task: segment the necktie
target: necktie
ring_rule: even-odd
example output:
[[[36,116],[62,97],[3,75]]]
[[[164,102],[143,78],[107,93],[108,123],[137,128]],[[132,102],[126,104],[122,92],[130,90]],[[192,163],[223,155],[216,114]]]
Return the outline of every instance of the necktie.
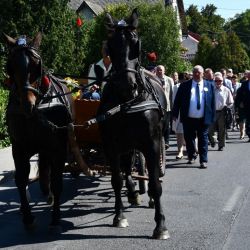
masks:
[[[197,106],[198,111],[201,107],[200,98],[200,92],[199,85],[197,82],[196,88],[196,92]]]

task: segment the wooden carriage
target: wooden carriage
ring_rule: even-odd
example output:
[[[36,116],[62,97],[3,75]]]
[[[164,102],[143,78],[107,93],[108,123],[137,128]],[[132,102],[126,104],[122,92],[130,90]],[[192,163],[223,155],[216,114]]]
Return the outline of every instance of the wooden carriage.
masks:
[[[75,131],[76,139],[77,143],[81,146],[84,146],[90,144],[99,144],[101,143],[99,130],[98,128],[98,124],[94,124],[88,128],[80,127],[82,126],[80,125],[84,125],[86,121],[95,117],[100,101],[89,100],[83,99],[76,99],[74,103],[75,119],[75,126],[76,124]]]
[[[100,134],[97,123],[92,125],[87,128],[83,125],[89,120],[95,118],[100,102],[95,100],[75,99],[74,102],[75,121],[74,124],[75,125],[74,130],[76,144],[74,146],[78,148],[77,150],[81,155],[78,160],[73,162],[73,167],[72,164],[68,166],[68,170],[73,176],[77,176],[82,171],[83,167],[88,167],[94,174],[99,173],[105,174],[109,173],[108,168],[106,164],[101,141]],[[145,174],[145,161],[143,160],[144,163],[142,167],[139,172],[134,171],[132,175],[134,179],[138,179],[140,192],[143,193],[146,191],[146,182],[149,178]]]

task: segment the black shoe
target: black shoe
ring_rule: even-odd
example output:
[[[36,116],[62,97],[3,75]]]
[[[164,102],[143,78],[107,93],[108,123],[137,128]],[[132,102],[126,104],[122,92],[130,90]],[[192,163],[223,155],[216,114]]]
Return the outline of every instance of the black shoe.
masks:
[[[220,147],[219,146],[218,151],[223,151],[224,149],[224,147]]]
[[[207,167],[207,163],[206,162],[202,162],[200,165],[201,170],[202,169],[206,169]]]
[[[187,163],[188,164],[193,164],[195,161],[197,157],[196,155],[194,156],[192,157],[194,158],[189,159]]]
[[[215,147],[215,143],[211,143],[211,147],[214,148]]]

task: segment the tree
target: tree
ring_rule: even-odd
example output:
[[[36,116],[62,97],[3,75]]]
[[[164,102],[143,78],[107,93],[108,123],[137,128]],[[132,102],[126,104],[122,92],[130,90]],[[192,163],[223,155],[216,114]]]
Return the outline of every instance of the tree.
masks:
[[[211,54],[214,48],[212,41],[207,35],[203,35],[202,34],[201,39],[198,45],[198,50],[195,56],[194,60],[194,64],[198,64],[201,65],[205,68],[211,67],[213,64],[212,60],[213,61],[211,57]]]
[[[68,0],[55,0],[51,1],[37,0],[32,0],[28,2],[21,0],[2,0],[0,3],[0,12],[1,16],[0,23],[0,33],[4,32],[13,37],[16,37],[24,34],[28,37],[33,37],[39,31],[43,31],[43,38],[41,48],[41,55],[43,59],[43,64],[48,68],[52,69],[56,72],[67,74],[79,74],[84,66],[82,63],[84,59],[86,47],[87,36],[85,33],[86,26],[77,27],[76,22],[77,14],[67,7]]]
[[[232,20],[225,25],[225,20],[220,16],[215,13],[217,9],[212,3],[202,8],[200,13],[196,5],[190,5],[186,12],[188,20],[188,29],[203,36],[198,47],[198,51],[194,62],[202,64],[205,67],[210,67],[214,69],[219,69],[223,67],[228,68],[233,68],[237,72],[243,71],[249,66],[249,58],[245,51],[246,48],[250,56],[250,10],[248,10],[244,13],[236,16],[236,18]],[[238,34],[243,44],[241,44],[237,36]],[[209,42],[208,38],[212,39]],[[234,29],[236,33],[232,32]]]
[[[234,72],[243,72],[247,67],[248,69],[250,65],[249,58],[246,52],[243,48],[239,39],[234,32],[225,33],[224,31],[215,43],[207,37],[203,35],[199,45],[197,54],[195,58],[195,63],[203,65],[205,67],[211,68],[215,70],[219,70],[222,68],[233,68]]]
[[[203,18],[204,28],[203,26],[204,31],[201,33],[206,34],[211,38],[214,39],[216,38],[218,33],[220,33],[224,31],[223,27],[226,20],[219,15],[216,14],[216,12],[217,8],[212,4],[208,4],[203,8],[201,10],[201,14]]]
[[[46,68],[53,69],[55,73],[72,74],[80,74],[84,66],[82,63],[85,55],[84,52],[86,50],[85,46],[87,38],[86,33],[86,26],[80,27],[76,27],[76,14],[67,7],[68,0],[55,0],[51,1],[47,0],[32,0],[28,1],[20,0],[0,0],[0,34],[4,32],[13,37],[17,37],[24,34],[28,37],[33,37],[39,31],[43,31],[43,39],[40,53],[43,60],[43,64]],[[0,113],[0,147],[8,145],[8,139],[5,124],[5,110],[7,103],[8,92],[1,87],[3,81],[6,76],[5,65],[8,52],[2,39],[0,45],[0,68],[0,98],[1,102]]]
[[[230,20],[226,25],[225,27],[227,30],[234,31],[240,39],[243,44],[244,49],[247,51],[249,58],[250,56],[250,9],[247,10],[241,14],[235,16],[235,18]]]
[[[225,21],[221,16],[216,14],[217,9],[213,4],[209,4],[207,5],[201,9],[201,12],[199,12],[198,7],[194,5],[190,5],[186,12],[186,13],[188,20],[188,29],[193,32],[197,33],[201,35],[206,35],[212,39],[216,38],[216,35],[224,30],[223,28]]]
[[[198,7],[192,4],[192,5],[188,6],[190,7],[186,10],[187,26],[188,30],[189,30],[195,33],[199,33],[200,35],[200,30],[203,25],[203,19],[201,14],[198,9]]]
[[[224,67],[229,68],[233,68],[235,72],[243,72],[246,70],[245,69],[249,68],[250,64],[249,58],[241,43],[239,37],[234,33],[236,32],[228,32],[230,33],[226,33],[220,38],[222,39],[218,39],[218,45],[216,48],[215,52],[214,52],[217,58],[221,57],[221,65],[219,65],[220,68]]]
[[[128,4],[126,3],[113,5],[109,5],[105,10],[118,20],[120,20],[130,15],[133,8],[138,7],[140,17],[138,31],[141,39],[142,49],[142,53],[141,57],[142,65],[146,66],[147,64],[146,56],[147,52],[155,51],[158,56],[157,64],[162,64],[167,68],[167,72],[170,73],[174,71],[182,71],[186,70],[188,66],[180,57],[180,40],[179,27],[177,23],[176,13],[174,11],[171,7],[165,7],[162,3],[151,4],[140,1],[133,1]],[[95,22],[92,27],[91,36],[88,45],[89,50],[87,51],[88,55],[85,59],[91,59],[91,63],[98,61],[100,59],[101,41],[105,40],[107,36],[104,26],[104,18],[105,12],[95,18]]]

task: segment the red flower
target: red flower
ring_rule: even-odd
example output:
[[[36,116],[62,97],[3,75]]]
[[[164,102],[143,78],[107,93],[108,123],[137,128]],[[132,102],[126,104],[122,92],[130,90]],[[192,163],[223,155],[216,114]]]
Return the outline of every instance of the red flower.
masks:
[[[155,52],[150,52],[152,53],[148,53],[147,56],[148,60],[152,62],[155,62],[157,60],[157,56]]]
[[[43,91],[47,91],[49,89],[50,85],[50,80],[48,76],[44,75],[42,78],[42,86],[41,86]]]
[[[76,23],[77,27],[81,27],[83,23],[80,17],[78,17],[76,21]]]

